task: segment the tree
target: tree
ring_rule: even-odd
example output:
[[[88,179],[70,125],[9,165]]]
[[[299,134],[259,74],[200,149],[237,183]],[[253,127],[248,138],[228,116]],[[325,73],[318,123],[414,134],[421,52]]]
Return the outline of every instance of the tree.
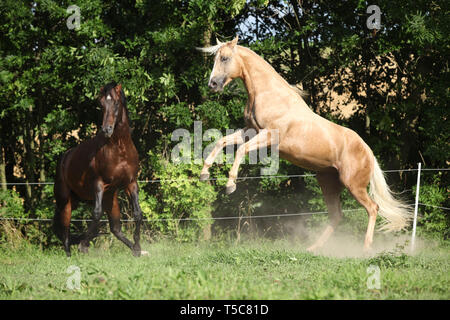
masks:
[[[428,167],[448,167],[448,72],[449,42],[448,3],[436,1],[381,1],[377,3],[381,11],[381,29],[375,33],[366,27],[368,1],[355,0],[343,2],[335,1],[253,0],[133,1],[77,0],[80,11],[80,28],[69,29],[66,23],[72,12],[66,12],[70,3],[58,0],[17,1],[5,0],[0,6],[0,152],[0,179],[4,190],[6,182],[25,182],[29,185],[15,187],[25,201],[26,208],[31,216],[40,208],[51,215],[52,199],[51,190],[28,183],[53,180],[57,160],[62,151],[95,134],[101,117],[96,98],[101,86],[113,80],[122,83],[127,95],[134,140],[141,158],[141,179],[158,178],[162,173],[159,160],[167,160],[175,143],[171,140],[172,132],[178,128],[192,129],[194,121],[201,120],[204,129],[215,128],[223,131],[243,127],[242,113],[247,97],[241,82],[236,81],[220,94],[211,94],[206,85],[213,60],[198,52],[195,47],[213,45],[217,36],[224,42],[238,34],[242,45],[249,46],[273,65],[290,83],[300,85],[309,92],[308,103],[319,114],[358,132],[371,147],[385,169],[412,168],[420,161]],[[279,179],[271,182],[263,181],[256,186],[262,192],[254,201],[263,201],[268,194],[276,192],[285,199],[286,209],[308,206],[308,201],[295,196],[302,192],[306,198],[315,195],[310,181]],[[246,201],[245,195],[229,197],[221,196],[218,182],[214,189],[218,199],[213,206],[218,216]],[[355,110],[348,119],[330,111],[330,92],[341,94],[346,98],[339,103],[355,102]],[[148,195],[160,200],[164,190],[156,184],[148,184],[142,188]],[[396,176],[400,189],[410,189],[414,182],[414,176]],[[279,173],[303,173],[301,169],[282,161]],[[260,167],[243,165],[240,175],[257,175]],[[227,165],[213,167],[215,176],[226,176]],[[182,169],[187,178],[196,170],[193,163],[192,170]],[[440,187],[448,186],[448,179],[441,178]]]

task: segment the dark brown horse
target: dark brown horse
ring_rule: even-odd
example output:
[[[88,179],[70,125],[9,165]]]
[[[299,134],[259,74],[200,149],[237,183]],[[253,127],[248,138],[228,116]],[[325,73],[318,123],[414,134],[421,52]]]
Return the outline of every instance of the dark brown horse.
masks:
[[[65,152],[58,162],[54,187],[54,193],[56,200],[56,209],[53,224],[56,235],[62,240],[66,254],[70,256],[70,245],[79,244],[80,251],[87,253],[90,241],[98,234],[101,216],[105,210],[108,216],[111,232],[131,249],[135,256],[141,256],[140,237],[140,227],[142,220],[142,214],[138,199],[138,191],[137,176],[139,168],[139,160],[137,151],[131,138],[125,97],[121,84],[110,83],[100,89],[100,103],[103,109],[103,119],[101,131],[96,136]],[[76,208],[79,201],[95,201],[93,219],[88,228],[87,232],[81,235],[70,235],[69,230],[72,210]],[[118,200],[118,191],[124,188],[130,200],[136,224],[134,235],[134,244],[121,233],[120,210]]]

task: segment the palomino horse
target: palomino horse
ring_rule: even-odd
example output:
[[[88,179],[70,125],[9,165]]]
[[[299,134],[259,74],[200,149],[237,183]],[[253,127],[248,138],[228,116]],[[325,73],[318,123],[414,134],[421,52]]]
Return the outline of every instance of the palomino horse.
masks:
[[[111,232],[131,249],[135,256],[141,256],[140,237],[140,227],[142,219],[142,214],[138,198],[138,191],[137,176],[139,168],[139,160],[137,151],[131,138],[125,97],[121,84],[110,83],[100,89],[100,103],[103,109],[103,117],[102,130],[96,136],[65,152],[58,162],[54,187],[54,192],[56,200],[56,208],[53,227],[56,235],[62,240],[66,254],[70,256],[70,245],[79,243],[81,252],[87,252],[91,240],[98,235],[101,217],[105,209],[108,215]],[[79,200],[88,201],[95,200],[95,207],[93,213],[93,219],[86,232],[82,235],[70,235],[69,230],[72,210],[76,208]],[[136,224],[134,235],[134,244],[121,233],[120,210],[118,200],[118,190],[124,188],[130,200]]]
[[[231,81],[236,78],[242,78],[248,93],[248,100],[244,113],[246,128],[240,130],[219,140],[206,160],[199,179],[206,180],[209,176],[209,169],[220,151],[227,145],[240,144],[226,186],[228,194],[236,189],[235,181],[242,158],[251,151],[277,144],[280,156],[298,166],[317,172],[317,179],[323,193],[329,214],[330,222],[323,233],[307,251],[313,251],[323,245],[334,231],[342,217],[340,194],[345,186],[356,200],[366,209],[369,219],[364,245],[364,250],[369,250],[373,241],[373,235],[376,219],[378,213],[386,220],[382,229],[389,231],[401,230],[406,227],[411,217],[410,209],[406,204],[394,199],[381,170],[371,150],[358,134],[351,130],[331,122],[314,113],[308,106],[297,91],[290,85],[262,58],[250,49],[237,45],[238,37],[233,40],[225,43],[218,42],[215,46],[198,49],[211,54],[215,54],[214,66],[208,84],[212,91],[221,91]],[[245,143],[244,133],[249,128],[253,128],[259,133]],[[370,198],[366,189],[370,181]]]

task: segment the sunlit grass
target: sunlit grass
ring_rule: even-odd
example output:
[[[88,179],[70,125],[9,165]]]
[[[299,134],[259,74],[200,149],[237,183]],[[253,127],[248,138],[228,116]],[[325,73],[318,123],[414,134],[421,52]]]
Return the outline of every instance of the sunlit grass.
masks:
[[[287,241],[249,240],[238,243],[229,241],[189,243],[165,241],[143,244],[143,249],[148,251],[149,255],[136,258],[120,242],[101,240],[86,254],[78,253],[73,247],[73,257],[67,258],[60,247],[43,250],[28,244],[13,250],[4,243],[0,248],[0,299],[450,299],[450,274],[449,270],[450,252],[448,244],[442,243],[431,250],[425,249],[413,256],[391,252],[385,252],[369,258],[335,258],[307,253],[302,246]],[[380,267],[380,289],[367,289],[367,280],[370,275],[367,270],[370,264]],[[67,281],[71,274],[66,273],[68,266],[80,267],[80,290],[72,290],[67,287]]]

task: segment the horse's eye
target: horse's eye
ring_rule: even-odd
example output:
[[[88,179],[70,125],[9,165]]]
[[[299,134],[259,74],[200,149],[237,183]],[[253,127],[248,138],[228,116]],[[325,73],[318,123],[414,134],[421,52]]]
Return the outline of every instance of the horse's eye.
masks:
[[[221,56],[221,62],[225,62],[229,60],[229,57]]]

